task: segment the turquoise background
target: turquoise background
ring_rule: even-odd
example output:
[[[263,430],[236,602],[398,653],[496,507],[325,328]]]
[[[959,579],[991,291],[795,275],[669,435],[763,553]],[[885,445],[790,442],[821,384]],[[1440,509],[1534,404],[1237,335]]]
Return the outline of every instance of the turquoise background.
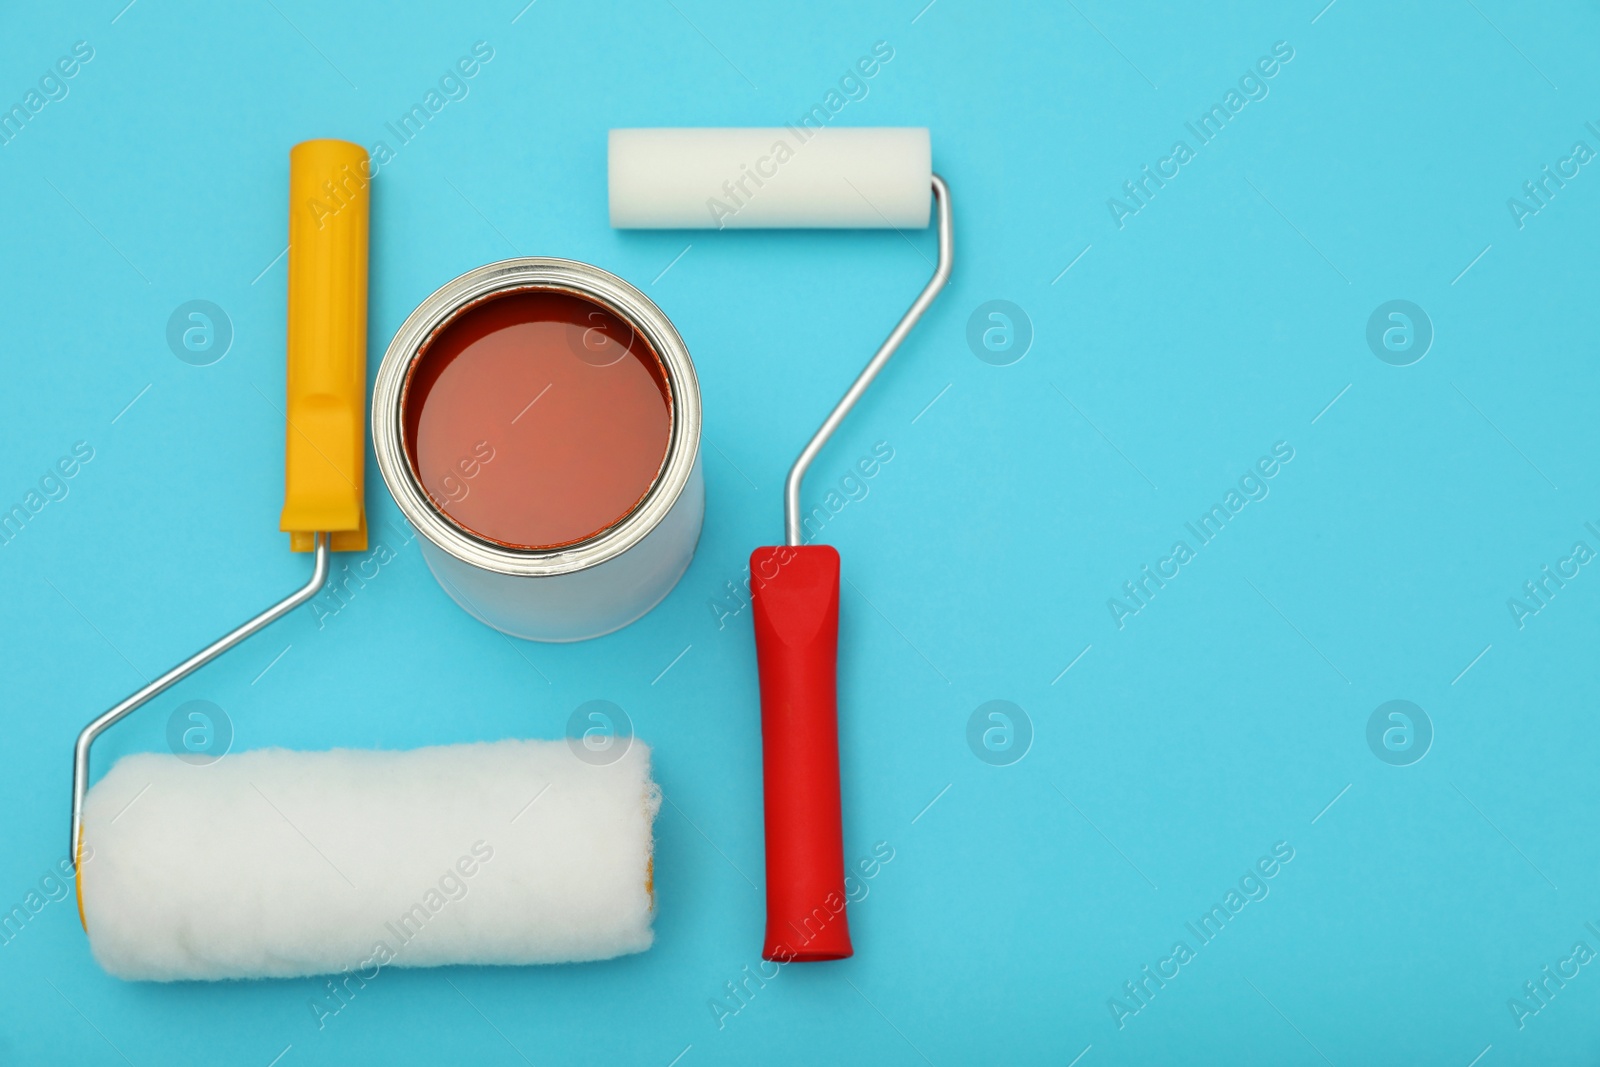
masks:
[[[1,508],[17,504],[81,440],[95,455],[0,553],[5,749],[0,905],[21,904],[65,851],[71,740],[87,719],[305,579],[275,525],[281,500],[287,157],[293,142],[332,135],[371,145],[479,40],[494,57],[375,179],[369,368],[412,307],[456,273],[517,253],[593,261],[641,286],[675,321],[696,359],[706,404],[707,525],[691,570],[660,608],[615,636],[559,648],[505,641],[458,610],[432,580],[369,459],[368,515],[395,558],[332,618],[302,609],[164,695],[106,736],[95,761],[164,747],[167,718],[187,699],[225,708],[238,747],[405,747],[509,736],[555,737],[585,700],[614,700],[653,746],[667,803],[657,822],[658,943],[649,953],[597,966],[387,971],[318,1030],[315,980],[161,986],[119,983],[94,965],[70,902],[49,902],[0,948],[0,1062],[25,1064],[706,1063],[1581,1063],[1600,1055],[1600,968],[1586,966],[1519,1013],[1508,1002],[1583,943],[1600,951],[1600,738],[1595,723],[1600,578],[1586,565],[1520,626],[1507,601],[1583,543],[1600,550],[1594,267],[1600,173],[1586,165],[1520,226],[1506,202],[1600,126],[1594,5],[1477,0],[1193,5],[934,3],[771,5],[714,2],[351,4],[108,2],[14,7],[0,18],[0,105],[16,104],[77,40],[95,55],[0,152]],[[793,456],[929,274],[930,233],[614,233],[606,223],[605,130],[616,125],[778,125],[808,110],[879,40],[895,52],[837,125],[928,125],[958,220],[955,279],[812,472],[806,495],[815,502],[880,440],[895,456],[824,531],[845,562],[840,686],[847,860],[893,849],[852,914],[854,960],[798,967],[715,1009],[760,950],[763,874],[757,692],[748,610],[718,625],[712,605],[755,547],[780,538],[781,480]],[[1107,200],[1156,161],[1278,41],[1294,58],[1121,229]],[[235,335],[224,359],[197,368],[167,348],[167,317],[195,298],[225,308]],[[1435,337],[1421,362],[1394,367],[1367,346],[1368,316],[1395,298],[1424,308]],[[1433,726],[1425,758],[1397,767],[1368,747],[1368,718],[1388,700],[1414,701]],[[977,358],[966,337],[974,309],[1001,298],[1031,321],[1032,349],[1006,367]],[[1020,706],[1033,735],[1023,759],[996,767],[968,747],[968,719],[991,699]],[[1203,548],[1185,531],[1281,441],[1294,458]],[[1281,841],[1294,855],[1206,946],[1187,929]],[[1119,629],[1107,602],[1182,538],[1197,554]],[[1195,956],[1141,1003],[1123,989],[1182,939]]]

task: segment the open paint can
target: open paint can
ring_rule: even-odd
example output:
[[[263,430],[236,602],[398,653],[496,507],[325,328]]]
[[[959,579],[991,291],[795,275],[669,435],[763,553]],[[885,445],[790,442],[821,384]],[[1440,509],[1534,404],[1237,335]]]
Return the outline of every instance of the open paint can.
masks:
[[[477,268],[440,287],[409,316],[390,344],[377,374],[372,405],[372,439],[382,477],[406,519],[418,530],[424,558],[446,592],[471,615],[505,633],[532,641],[574,641],[609,633],[641,617],[666,596],[689,566],[702,525],[705,498],[698,452],[702,417],[697,379],[686,346],[664,313],[638,289],[598,267],[563,259],[518,257]]]

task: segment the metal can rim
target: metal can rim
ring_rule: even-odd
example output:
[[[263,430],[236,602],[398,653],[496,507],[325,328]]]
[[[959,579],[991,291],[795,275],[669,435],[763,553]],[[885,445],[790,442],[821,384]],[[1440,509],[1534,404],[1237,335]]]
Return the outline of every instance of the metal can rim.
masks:
[[[475,268],[445,283],[419,304],[394,335],[381,362],[374,385],[371,415],[373,445],[381,476],[404,517],[433,544],[463,562],[494,573],[523,577],[548,577],[582,571],[623,555],[657,528],[681,496],[697,461],[702,417],[698,382],[687,347],[665,313],[640,290],[606,270],[580,261],[548,257],[515,257]],[[512,549],[474,538],[446,519],[417,482],[404,450],[400,403],[407,372],[425,342],[441,324],[467,306],[491,295],[525,289],[563,290],[604,305],[644,336],[661,360],[672,395],[673,413],[666,462],[646,496],[622,521],[586,541],[553,549]]]

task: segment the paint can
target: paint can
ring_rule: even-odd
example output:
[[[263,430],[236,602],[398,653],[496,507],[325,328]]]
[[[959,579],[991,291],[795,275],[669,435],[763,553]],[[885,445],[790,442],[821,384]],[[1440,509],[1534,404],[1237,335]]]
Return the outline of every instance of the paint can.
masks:
[[[446,593],[471,615],[506,634],[536,641],[576,641],[609,633],[641,617],[669,594],[690,563],[704,519],[704,490],[699,454],[702,414],[697,379],[687,348],[666,315],[638,289],[601,268],[571,260],[525,257],[485,265],[453,279],[422,302],[396,333],[378,369],[372,400],[372,440],[382,478],[407,521],[418,531],[424,559]],[[507,347],[499,364],[482,362],[485,315],[507,319],[534,305],[559,309],[565,335],[575,358],[554,357],[534,371],[523,347]],[[630,417],[628,403],[641,403],[638,369],[627,358],[638,360],[666,408],[664,452],[653,475],[630,454],[605,450],[610,441],[656,416],[643,407]],[[541,488],[583,498],[575,507],[598,507],[560,527],[565,500],[541,499]],[[633,391],[619,398],[585,393],[597,374],[608,374]],[[448,394],[452,408],[433,419],[429,408]],[[525,457],[526,470],[492,460],[509,455]],[[552,381],[527,403],[543,375]],[[591,502],[597,484],[611,496]],[[437,456],[462,457],[441,469]],[[517,522],[539,533],[516,536]],[[546,436],[528,445],[533,426]]]

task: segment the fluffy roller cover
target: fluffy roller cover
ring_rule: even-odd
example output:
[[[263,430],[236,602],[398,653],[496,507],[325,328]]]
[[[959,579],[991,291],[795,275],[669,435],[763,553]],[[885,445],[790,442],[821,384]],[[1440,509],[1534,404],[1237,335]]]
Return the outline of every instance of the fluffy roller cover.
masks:
[[[801,128],[697,128],[613,129],[609,134],[608,167],[610,219],[615,228],[923,228],[929,224],[932,197],[931,142],[927,128]]]
[[[163,753],[123,757],[91,791],[85,808],[81,900],[93,954],[108,973],[128,980],[171,980],[309,976],[351,970],[367,981],[382,967],[594,961],[645,950],[653,943],[652,826],[661,795],[651,779],[649,749],[637,740],[612,763],[588,763],[563,741],[503,741],[402,751],[249,751],[200,766]]]

